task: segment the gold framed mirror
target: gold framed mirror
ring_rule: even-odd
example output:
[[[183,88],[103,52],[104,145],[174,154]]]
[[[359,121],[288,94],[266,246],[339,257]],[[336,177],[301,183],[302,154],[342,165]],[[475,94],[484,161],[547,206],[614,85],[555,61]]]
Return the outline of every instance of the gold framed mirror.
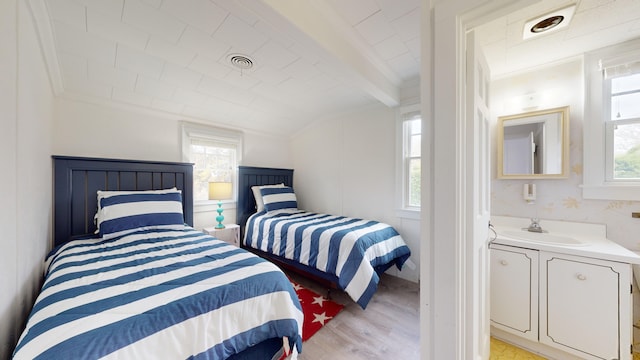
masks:
[[[497,179],[549,179],[568,178],[569,172],[569,106],[555,108],[499,117],[497,129]]]

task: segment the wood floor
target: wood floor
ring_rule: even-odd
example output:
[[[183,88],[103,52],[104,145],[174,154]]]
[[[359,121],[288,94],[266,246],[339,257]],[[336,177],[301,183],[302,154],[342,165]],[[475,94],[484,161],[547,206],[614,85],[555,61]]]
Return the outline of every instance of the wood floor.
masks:
[[[407,281],[393,276],[383,275],[376,293],[364,311],[343,292],[333,291],[331,295],[333,300],[346,306],[343,310],[307,341],[303,343],[303,350],[297,359],[304,360],[381,360],[393,359],[416,360],[420,358],[419,331],[419,284]],[[326,290],[314,282],[291,273],[290,275],[296,282],[321,294],[326,295]]]

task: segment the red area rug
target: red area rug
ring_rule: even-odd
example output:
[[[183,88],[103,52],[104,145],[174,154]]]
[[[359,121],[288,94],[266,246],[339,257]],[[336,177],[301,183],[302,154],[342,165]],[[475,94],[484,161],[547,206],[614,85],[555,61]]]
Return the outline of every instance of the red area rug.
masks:
[[[304,316],[302,334],[302,341],[306,341],[338,314],[345,306],[326,298],[306,288],[290,279],[291,282],[297,294],[301,304]],[[281,360],[286,358],[284,355]]]

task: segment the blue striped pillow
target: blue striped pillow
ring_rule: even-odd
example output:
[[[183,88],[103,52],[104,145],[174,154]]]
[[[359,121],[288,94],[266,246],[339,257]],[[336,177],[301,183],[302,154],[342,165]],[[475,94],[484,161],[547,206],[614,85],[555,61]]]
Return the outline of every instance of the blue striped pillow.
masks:
[[[276,188],[264,188],[260,189],[264,204],[264,208],[268,211],[267,212],[276,210],[285,209],[297,209],[297,201],[295,193],[291,187],[278,187]]]
[[[180,229],[184,228],[184,220],[182,206],[181,191],[174,188],[166,190],[146,191],[98,191],[98,205],[97,224],[100,236],[106,239],[140,228],[147,229],[160,227],[165,228],[175,228]]]

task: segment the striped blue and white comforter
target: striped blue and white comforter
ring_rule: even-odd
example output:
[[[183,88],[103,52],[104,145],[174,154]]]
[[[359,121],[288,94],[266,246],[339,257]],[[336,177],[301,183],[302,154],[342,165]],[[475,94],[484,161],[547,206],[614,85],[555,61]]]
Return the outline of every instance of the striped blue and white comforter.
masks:
[[[410,250],[396,230],[389,225],[375,221],[350,218],[341,216],[314,213],[291,209],[256,213],[248,219],[244,239],[244,245],[297,262],[338,277],[338,286],[364,309],[376,290],[379,279],[377,269],[385,269],[395,264],[399,270],[410,255]]]
[[[42,290],[36,301],[14,354],[14,359],[184,359],[190,357],[204,359],[224,359],[266,339],[282,338],[285,346],[300,349],[303,317],[299,301],[288,279],[276,266],[248,252],[186,226],[183,231],[171,230],[140,231],[110,240],[94,239],[72,241],[53,252],[49,258]]]

